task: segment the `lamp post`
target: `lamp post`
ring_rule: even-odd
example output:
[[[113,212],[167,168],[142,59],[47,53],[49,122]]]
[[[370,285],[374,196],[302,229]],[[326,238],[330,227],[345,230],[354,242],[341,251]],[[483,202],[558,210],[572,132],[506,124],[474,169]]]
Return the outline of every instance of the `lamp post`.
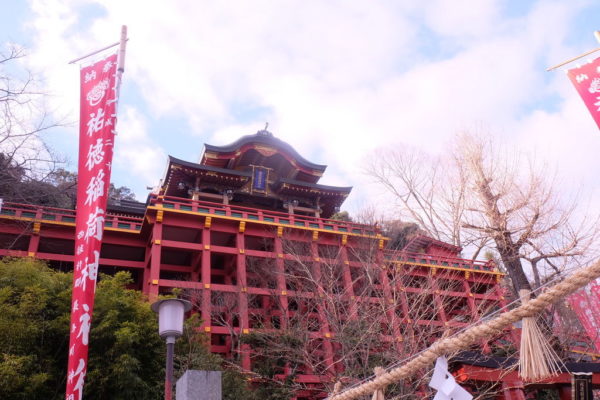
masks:
[[[183,334],[183,329],[184,313],[191,309],[191,302],[180,299],[166,299],[157,301],[151,305],[152,310],[159,314],[159,335],[166,340],[167,348],[166,366],[165,387],[165,400],[172,400],[173,361],[175,340]]]

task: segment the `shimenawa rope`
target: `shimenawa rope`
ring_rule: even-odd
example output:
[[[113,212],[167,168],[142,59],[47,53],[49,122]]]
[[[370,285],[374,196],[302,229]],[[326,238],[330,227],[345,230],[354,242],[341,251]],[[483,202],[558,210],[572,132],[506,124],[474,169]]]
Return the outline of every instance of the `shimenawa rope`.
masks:
[[[332,395],[327,400],[350,400],[373,393],[375,390],[382,389],[391,384],[408,377],[433,363],[437,357],[461,350],[482,339],[499,333],[505,327],[524,318],[536,315],[549,305],[554,303],[565,296],[574,292],[600,276],[600,261],[590,266],[581,269],[566,278],[561,282],[551,287],[545,292],[524,304],[493,319],[471,327],[452,337],[438,340],[417,357],[403,365],[392,369],[359,386]]]

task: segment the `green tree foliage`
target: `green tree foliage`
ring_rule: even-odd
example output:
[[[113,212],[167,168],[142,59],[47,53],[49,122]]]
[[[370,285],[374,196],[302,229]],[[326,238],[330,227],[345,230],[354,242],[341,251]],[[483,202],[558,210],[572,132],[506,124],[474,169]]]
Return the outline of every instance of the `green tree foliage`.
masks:
[[[405,222],[398,220],[383,222],[383,232],[385,236],[389,237],[388,248],[395,250],[401,250],[409,243],[411,239],[420,234],[426,234],[417,224],[410,222]]]
[[[331,219],[334,220],[348,222],[352,222],[352,219],[348,211],[339,211],[341,212],[337,212],[331,216]]]
[[[70,283],[68,274],[53,273],[41,265],[28,260],[0,261],[0,344],[0,391],[5,399],[51,399],[60,397],[59,365],[64,363],[66,353],[65,332],[68,327],[69,296],[67,292]]]
[[[134,201],[136,200],[135,195],[128,187],[123,186],[116,187],[112,182],[109,187],[109,198],[116,200],[129,200]]]
[[[76,195],[76,174],[60,168],[49,172],[41,178],[32,177],[21,167],[9,163],[5,154],[0,153],[0,196],[6,201],[62,208],[74,208]]]
[[[0,261],[0,376],[0,391],[5,399],[61,399],[64,394],[71,296],[72,274],[53,271],[42,263],[29,259],[13,259]],[[85,399],[147,399],[160,398],[164,369],[164,346],[157,333],[156,316],[144,300],[141,293],[124,288],[132,281],[128,273],[120,272],[113,276],[103,275],[97,289],[92,329],[90,335],[89,369],[86,380]]]
[[[74,209],[76,204],[77,186],[77,173],[60,168],[51,171],[40,180],[27,175],[23,169],[17,166],[12,166],[5,163],[5,156],[0,152],[0,196],[6,201],[70,209]],[[110,200],[136,200],[135,195],[128,187],[123,186],[117,187],[111,182],[108,195]]]
[[[4,400],[60,400],[64,395],[69,334],[72,274],[52,270],[42,262],[32,259],[0,259],[0,397]],[[125,288],[132,282],[128,272],[119,272],[113,276],[101,274],[97,287],[90,339],[89,367],[86,379],[84,398],[89,400],[112,399],[143,400],[162,399],[164,390],[165,343],[157,334],[157,317],[141,292]],[[281,384],[252,384],[235,364],[226,364],[222,358],[208,351],[207,337],[196,330],[201,322],[196,315],[186,321],[184,336],[176,342],[175,367],[175,379],[188,369],[223,370],[223,400],[235,400],[281,399],[291,397],[283,395]]]
[[[62,168],[58,168],[50,174],[48,178],[49,190],[53,196],[56,207],[63,208],[75,208],[76,203],[77,181],[77,173],[66,170]]]
[[[91,368],[88,372],[85,394],[87,399],[142,399],[159,398],[163,390],[161,382],[164,378],[164,343],[157,334],[157,322],[156,315],[145,301],[141,292],[124,289],[133,281],[127,272],[119,272],[111,277],[104,275],[98,284],[92,327],[90,334],[90,349],[89,364]]]

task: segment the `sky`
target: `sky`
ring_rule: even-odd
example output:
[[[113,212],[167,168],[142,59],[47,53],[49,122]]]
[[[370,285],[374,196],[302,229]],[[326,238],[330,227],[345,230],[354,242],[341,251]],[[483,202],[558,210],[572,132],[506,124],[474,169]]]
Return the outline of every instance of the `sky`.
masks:
[[[49,107],[73,122],[72,126],[53,130],[46,138],[52,147],[69,158],[68,169],[77,169],[78,67],[67,62],[119,40],[121,24],[129,27],[125,75],[121,95],[112,182],[132,188],[141,201],[164,174],[168,155],[197,163],[205,144],[224,145],[263,128],[267,122],[273,135],[289,143],[309,161],[330,166],[320,183],[355,187],[344,207],[353,213],[375,200],[367,178],[361,171],[367,157],[376,149],[409,146],[435,153],[444,152],[456,131],[479,127],[558,170],[569,190],[595,191],[600,185],[597,175],[600,132],[562,69],[546,73],[546,68],[598,46],[592,32],[599,29],[600,3],[592,0],[534,1],[503,0],[299,1],[208,1],[36,0],[22,1],[0,0],[0,47],[12,43],[23,46],[28,54],[22,64],[38,77],[41,88],[51,94]]]

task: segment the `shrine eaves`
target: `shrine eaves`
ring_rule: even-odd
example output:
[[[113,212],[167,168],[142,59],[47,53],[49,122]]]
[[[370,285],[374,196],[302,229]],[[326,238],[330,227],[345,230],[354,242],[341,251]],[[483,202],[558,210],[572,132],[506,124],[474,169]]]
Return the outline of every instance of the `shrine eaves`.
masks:
[[[274,137],[272,133],[262,129],[255,134],[244,136],[229,145],[219,146],[205,144],[205,149],[199,163],[189,162],[170,156],[165,177],[163,178],[162,195],[251,207],[294,214],[328,218],[337,212],[352,188],[322,185],[318,183],[327,166],[310,162],[297,153],[290,145]]]

